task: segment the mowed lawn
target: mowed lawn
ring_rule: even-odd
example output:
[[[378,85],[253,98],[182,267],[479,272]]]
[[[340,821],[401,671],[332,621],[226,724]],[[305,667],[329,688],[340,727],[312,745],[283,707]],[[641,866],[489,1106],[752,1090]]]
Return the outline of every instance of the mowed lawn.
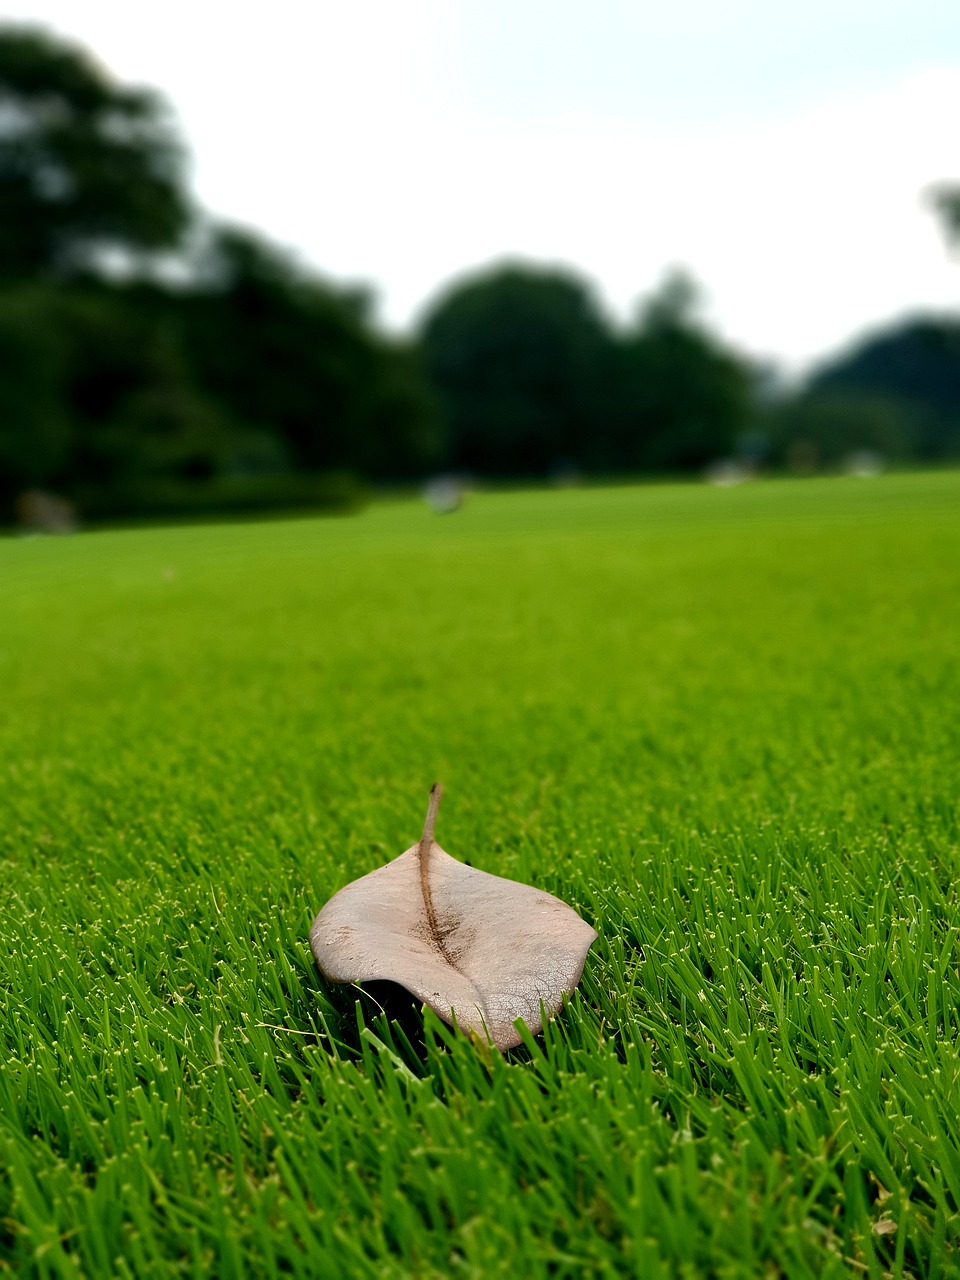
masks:
[[[439,518],[418,502],[383,503],[353,518],[113,532],[0,541],[0,1273],[64,1277],[910,1276],[960,1276],[960,472],[754,483],[730,491],[689,484],[473,496],[461,513]],[[414,843],[434,780],[445,784],[437,839],[453,856],[563,896],[600,930],[576,996],[541,1039],[507,1055],[483,1050],[414,1007],[322,983],[308,949],[309,922],[331,893]]]

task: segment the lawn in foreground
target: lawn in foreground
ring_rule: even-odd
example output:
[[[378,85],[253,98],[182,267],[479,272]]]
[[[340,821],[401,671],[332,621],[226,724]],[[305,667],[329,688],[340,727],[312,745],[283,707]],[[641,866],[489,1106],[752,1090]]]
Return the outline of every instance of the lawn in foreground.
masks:
[[[956,1275],[960,1219],[960,926],[957,788],[960,744],[960,473],[754,484],[730,491],[680,486],[476,496],[459,515],[438,518],[417,503],[382,505],[352,519],[140,531],[0,542],[0,994],[0,1270],[48,1276],[209,1276]],[[449,852],[492,872],[537,884],[571,902],[600,931],[575,1000],[541,1040],[506,1056],[486,1052],[400,1002],[397,1022],[353,989],[325,989],[308,954],[308,924],[327,896],[415,841],[431,782],[446,785],[438,839]]]

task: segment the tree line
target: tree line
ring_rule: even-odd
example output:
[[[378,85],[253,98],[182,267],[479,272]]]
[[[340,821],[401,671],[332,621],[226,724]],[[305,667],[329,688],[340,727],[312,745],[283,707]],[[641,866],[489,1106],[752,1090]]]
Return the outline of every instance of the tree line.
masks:
[[[888,454],[935,454],[960,446],[951,396],[917,426],[916,386],[878,386],[876,374],[889,360],[830,370],[800,394],[770,396],[752,363],[723,344],[698,319],[695,289],[683,275],[673,275],[625,327],[610,323],[588,282],[569,271],[515,264],[483,272],[450,286],[409,339],[388,337],[373,324],[371,297],[362,290],[336,287],[261,235],[212,221],[193,205],[186,188],[184,147],[162,97],[115,84],[85,51],[38,29],[8,26],[0,30],[0,521],[26,490],[60,493],[91,517],[162,511],[350,503],[359,480],[406,481],[441,470],[511,478],[560,472],[684,472],[739,453],[776,464],[807,436],[825,463],[847,447],[876,447]],[[950,368],[960,369],[955,339]]]

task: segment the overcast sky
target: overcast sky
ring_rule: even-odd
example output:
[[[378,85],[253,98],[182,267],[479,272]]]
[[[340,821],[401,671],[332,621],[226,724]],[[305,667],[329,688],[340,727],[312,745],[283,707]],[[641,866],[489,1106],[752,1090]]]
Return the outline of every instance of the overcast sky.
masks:
[[[191,151],[195,194],[210,211],[266,230],[333,278],[373,284],[385,324],[406,327],[452,277],[508,256],[574,265],[594,281],[607,308],[625,318],[672,264],[686,266],[704,287],[709,320],[738,346],[796,370],[846,344],[858,333],[906,312],[960,307],[960,264],[950,259],[923,192],[938,180],[960,178],[960,4],[955,0],[533,0],[277,0],[266,3],[166,0],[162,6],[102,0],[11,0],[2,11],[83,40],[119,78],[160,87],[172,102]]]

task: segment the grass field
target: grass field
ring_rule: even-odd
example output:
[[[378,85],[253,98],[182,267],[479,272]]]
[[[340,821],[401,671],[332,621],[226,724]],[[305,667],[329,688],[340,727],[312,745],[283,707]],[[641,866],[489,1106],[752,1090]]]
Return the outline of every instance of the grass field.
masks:
[[[82,1277],[810,1276],[960,1276],[960,473],[757,483],[727,492],[693,485],[476,496],[456,517],[435,517],[418,502],[377,505],[359,517],[0,540],[0,994],[0,1274]],[[576,997],[540,1041],[501,1057],[398,1004],[395,1021],[355,988],[325,989],[308,952],[310,919],[338,887],[399,853],[417,839],[431,782],[446,786],[437,839],[454,856],[563,896],[600,930]]]

